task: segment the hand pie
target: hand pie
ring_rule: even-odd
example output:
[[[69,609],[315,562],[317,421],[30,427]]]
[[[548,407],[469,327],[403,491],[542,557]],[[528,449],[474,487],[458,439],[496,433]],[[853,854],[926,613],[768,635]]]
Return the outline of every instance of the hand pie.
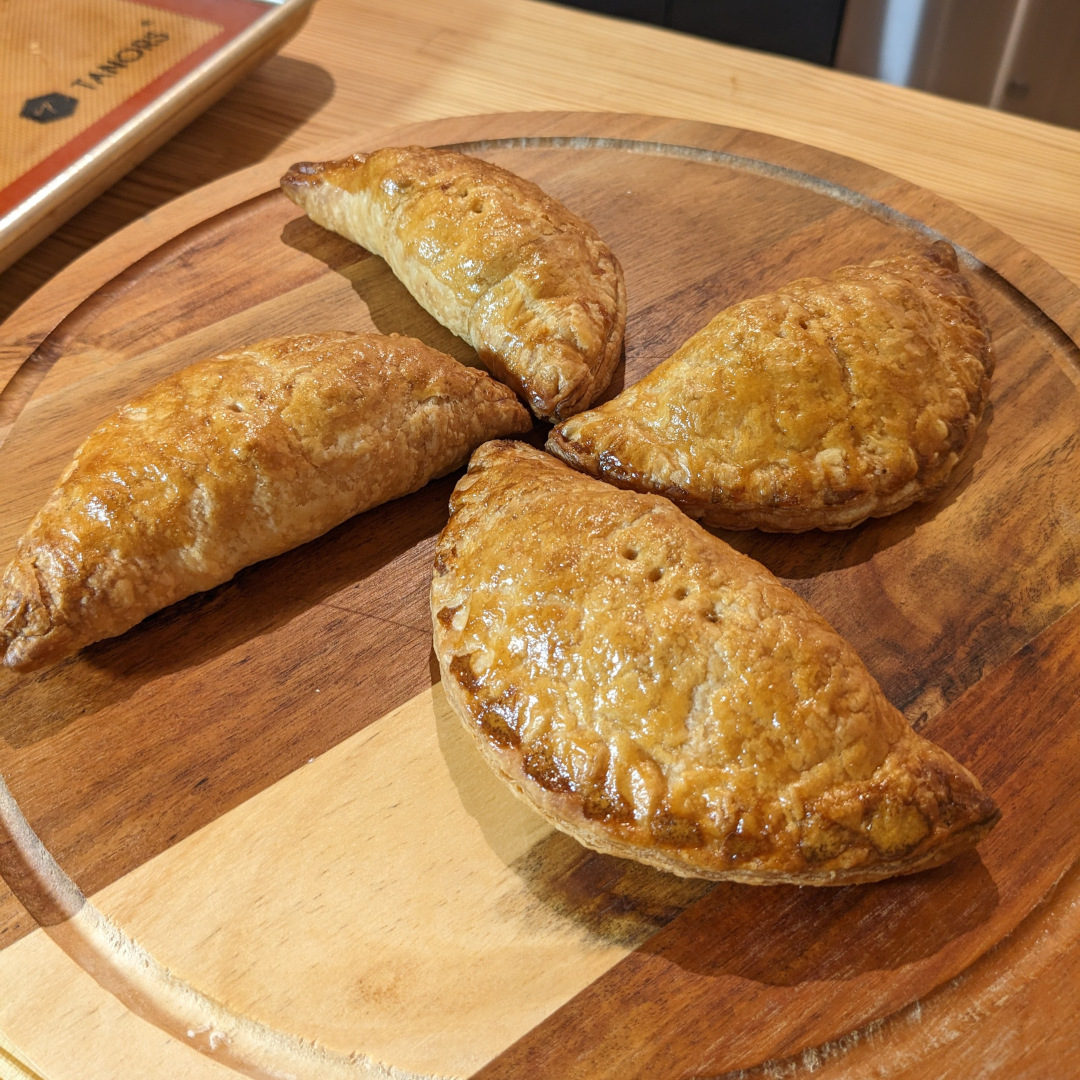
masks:
[[[115,413],[90,435],[21,540],[0,586],[0,654],[11,668],[28,669],[55,661],[93,641],[124,632],[147,615],[190,594],[217,586],[246,566],[306,542],[361,511],[410,492],[465,463],[471,450],[489,437],[527,431],[532,421],[510,391],[493,379],[409,338],[330,333],[271,340],[193,364]]]
[[[941,749],[917,735],[886,699],[852,649],[818,614],[759,565],[702,529],[665,499],[616,489],[580,474],[524,444],[497,441],[479,448],[453,494],[450,520],[437,542],[431,598],[435,643],[446,696],[495,770],[548,820],[589,847],[684,875],[746,882],[836,885],[868,881],[937,865],[978,843],[1000,816],[973,776]]]
[[[620,265],[594,229],[530,182],[485,161],[445,150],[412,147],[384,149],[335,162],[296,164],[281,180],[284,191],[316,222],[381,256],[421,305],[442,324],[470,344],[494,374],[521,394],[538,417],[556,421],[588,407],[608,384],[621,353],[625,321],[625,290]]]
[[[900,255],[865,266],[846,266],[825,279],[805,279],[726,309],[645,378],[599,408],[566,421],[551,434],[547,448],[573,466],[621,486],[667,495],[689,514],[714,527],[776,531],[844,528],[900,510],[941,490],[981,418],[993,365],[988,331],[948,244],[938,243],[925,255]]]

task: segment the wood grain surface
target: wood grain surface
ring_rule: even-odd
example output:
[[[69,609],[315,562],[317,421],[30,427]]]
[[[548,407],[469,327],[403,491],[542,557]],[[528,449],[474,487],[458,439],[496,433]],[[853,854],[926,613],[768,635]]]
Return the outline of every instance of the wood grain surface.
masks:
[[[1075,430],[1080,302],[1076,287],[988,224],[908,183],[820,150],[738,130],[647,117],[528,115],[451,120],[395,133],[387,140],[459,145],[526,175],[593,222],[624,263],[629,297],[626,357],[612,392],[648,371],[724,305],[790,280],[946,237],[958,245],[993,332],[999,361],[986,420],[949,488],[935,501],[844,534],[724,535],[787,580],[852,641],[888,694],[916,726],[974,770],[1004,809],[1003,821],[975,856],[923,876],[841,890],[692,886],[568,846],[476,791],[485,775],[440,726],[426,604],[430,553],[454,478],[369,514],[38,676],[0,676],[0,772],[36,834],[85,895],[193,990],[265,1031],[397,1066],[414,1075],[707,1076],[792,1057],[898,1011],[966,970],[1025,921],[1075,862],[1080,842],[1071,826],[1079,791],[1076,666],[1080,488]],[[0,524],[2,560],[89,427],[141,388],[190,361],[263,335],[326,328],[408,332],[470,361],[470,352],[418,308],[379,260],[312,225],[270,186],[270,167],[249,173],[242,199],[151,250],[64,317],[0,394],[10,431],[0,449],[6,496]],[[418,748],[414,775],[449,776],[447,804],[465,812],[435,848],[452,848],[479,825],[475,855],[415,876],[363,855],[375,831],[415,855],[432,842],[411,804],[422,780],[379,791],[373,746]],[[69,920],[11,837],[0,841],[0,870],[31,913],[60,939]],[[435,967],[358,992],[354,966],[329,961],[372,956],[372,926],[380,927],[381,969],[393,972],[426,926]],[[516,930],[477,960],[465,946],[487,927],[512,927],[539,910],[543,955],[531,967]],[[0,903],[0,966],[30,953],[31,921],[9,892]],[[341,789],[365,810],[336,840],[316,795]],[[426,898],[408,921],[367,920],[372,888],[393,911]],[[268,846],[257,868],[241,859],[271,816]],[[439,739],[409,738],[402,718],[435,724]],[[193,906],[198,895],[233,896],[231,909]],[[460,1003],[454,1026],[427,1000]],[[1029,970],[1042,970],[1036,942],[1022,954]],[[485,892],[482,866],[504,884]],[[436,914],[454,927],[440,943]]]

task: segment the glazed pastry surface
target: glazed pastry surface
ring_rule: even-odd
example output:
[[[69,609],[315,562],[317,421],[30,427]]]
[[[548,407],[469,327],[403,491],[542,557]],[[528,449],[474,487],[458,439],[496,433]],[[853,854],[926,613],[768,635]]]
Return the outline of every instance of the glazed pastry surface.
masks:
[[[982,414],[993,367],[989,333],[949,245],[941,241],[925,254],[900,255],[866,266],[847,266],[824,279],[805,279],[726,309],[642,380],[599,408],[571,418],[552,432],[547,448],[575,467],[625,487],[665,494],[691,515],[714,527],[776,531],[850,528],[869,517],[890,514],[940,491],[969,443]]]
[[[88,437],[21,541],[0,586],[0,651],[9,667],[27,669],[53,662],[95,640],[122,633],[149,614],[188,595],[220,584],[245,566],[305,543],[359,512],[412,491],[465,463],[471,451],[487,438],[529,430],[531,418],[511,392],[492,378],[412,339],[368,334],[328,333],[270,340],[196,363],[164,381],[111,416]]]
[[[470,344],[496,377],[513,387],[539,417],[556,421],[588,407],[607,386],[621,353],[625,319],[625,288],[619,263],[594,229],[532,183],[483,160],[445,150],[409,147],[382,149],[339,161],[297,164],[281,179],[283,189],[313,220],[381,256],[416,299],[438,321]]]
[[[934,866],[973,846],[993,825],[999,813],[973,776],[944,751],[917,735],[887,699],[852,649],[818,614],[757,563],[710,535],[664,498],[621,490],[584,476],[524,444],[495,440],[478,449],[451,500],[451,517],[437,544],[431,596],[435,646],[446,696],[495,770],[552,823],[595,850],[626,856],[682,875],[763,883],[835,885],[868,881]]]

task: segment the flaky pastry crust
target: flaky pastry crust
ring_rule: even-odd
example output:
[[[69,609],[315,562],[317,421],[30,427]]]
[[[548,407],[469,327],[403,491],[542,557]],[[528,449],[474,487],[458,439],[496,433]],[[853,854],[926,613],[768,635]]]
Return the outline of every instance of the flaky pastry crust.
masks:
[[[557,421],[588,407],[607,386],[621,354],[625,320],[625,288],[620,264],[595,230],[534,184],[486,161],[454,152],[413,146],[383,149],[338,161],[296,164],[281,180],[284,191],[315,221],[382,257],[421,305],[442,324],[470,344],[493,373],[519,393],[538,417]]]
[[[928,253],[901,255],[865,266],[846,266],[825,279],[805,279],[726,309],[642,380],[599,408],[571,418],[552,432],[547,449],[575,467],[621,486],[667,495],[689,514],[714,527],[776,531],[849,528],[871,516],[889,515],[942,489],[980,422],[993,368],[989,332],[949,245],[939,241]]]
[[[93,641],[122,633],[159,608],[230,579],[241,568],[306,542],[360,512],[420,488],[431,479],[463,465],[474,448],[488,438],[529,430],[529,414],[504,385],[411,338],[328,332],[270,340],[193,364],[117,411],[88,437],[21,541],[0,585],[0,653],[9,667],[24,670],[51,663]]]
[[[939,748],[916,734],[883,694],[852,649],[820,616],[761,566],[703,530],[665,499],[616,489],[575,472],[524,444],[495,441],[478,448],[452,498],[450,519],[437,543],[431,595],[435,646],[446,696],[492,766],[552,823],[595,850],[632,858],[681,875],[749,882],[835,885],[869,881],[934,866],[973,846],[994,825],[999,813],[972,775]]]

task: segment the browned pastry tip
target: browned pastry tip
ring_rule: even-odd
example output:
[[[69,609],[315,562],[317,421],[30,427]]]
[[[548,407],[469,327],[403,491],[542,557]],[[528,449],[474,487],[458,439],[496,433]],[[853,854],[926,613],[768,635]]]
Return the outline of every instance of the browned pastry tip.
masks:
[[[952,273],[959,273],[959,260],[954,246],[944,239],[935,241],[923,252],[927,258],[939,264],[944,269]]]
[[[416,490],[431,479],[463,465],[473,449],[487,438],[528,431],[530,416],[506,386],[411,338],[372,334],[326,333],[272,339],[201,361],[168,378],[114,414],[88,436],[41,511],[29,525],[0,584],[0,655],[9,667],[24,671],[57,661],[93,641],[123,633],[153,611],[226,581],[243,567],[302,544],[366,509]]]
[[[280,184],[287,193],[304,187],[322,183],[331,183],[346,184],[350,176],[355,175],[355,171],[367,158],[366,154],[358,153],[343,159],[321,162],[312,162],[306,161],[293,164],[281,178]]]
[[[530,181],[485,160],[448,150],[412,146],[384,148],[338,161],[297,165],[282,179],[282,188],[313,220],[381,256],[414,297],[438,321],[470,344],[495,376],[514,388],[538,417],[556,421],[588,407],[607,387],[622,352],[626,307],[625,286],[619,262],[594,228]]]
[[[989,330],[950,244],[939,240],[926,252],[902,254],[861,266],[845,266],[824,279],[802,279],[724,310],[647,376],[604,405],[571,418],[553,430],[547,448],[570,465],[622,487],[664,494],[689,514],[714,527],[776,531],[849,528],[873,516],[883,516],[934,496],[946,485],[981,420],[994,366]]]
[[[521,443],[493,441],[478,449],[451,499],[451,516],[436,545],[431,601],[435,647],[447,699],[493,768],[551,823],[595,850],[632,858],[677,874],[758,884],[844,885],[935,867],[980,842],[1000,815],[973,775],[941,749],[915,733],[886,698],[851,647],[811,608],[761,566],[697,526],[664,498],[613,489]]]

